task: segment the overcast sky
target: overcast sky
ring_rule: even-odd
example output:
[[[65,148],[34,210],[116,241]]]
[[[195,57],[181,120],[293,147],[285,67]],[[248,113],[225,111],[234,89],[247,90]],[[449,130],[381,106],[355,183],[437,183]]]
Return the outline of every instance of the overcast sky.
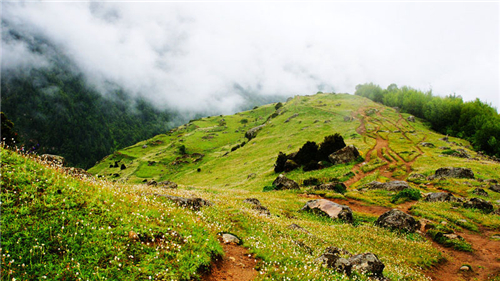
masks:
[[[320,90],[353,93],[357,84],[373,82],[385,88],[390,84],[405,85],[439,95],[457,94],[468,100],[479,98],[500,109],[499,3],[372,2],[314,2],[248,2],[244,3],[212,2],[201,3],[153,2],[98,2],[6,3],[2,0],[2,19],[12,27],[33,35],[39,34],[51,41],[76,63],[91,84],[101,87],[105,81],[115,82],[132,93],[146,96],[159,105],[169,105],[183,110],[200,111],[211,108],[223,113],[235,112],[242,103],[241,90],[263,96],[270,95],[288,96],[313,94]],[[13,68],[31,66],[36,67],[45,66],[50,63],[42,56],[31,53],[26,45],[9,41],[2,44],[2,67],[4,72]]]

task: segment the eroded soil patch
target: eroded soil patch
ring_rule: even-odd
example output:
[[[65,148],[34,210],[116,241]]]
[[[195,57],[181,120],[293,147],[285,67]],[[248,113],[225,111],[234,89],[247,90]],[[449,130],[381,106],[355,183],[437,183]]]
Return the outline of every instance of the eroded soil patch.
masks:
[[[248,250],[240,246],[232,244],[222,244],[225,253],[224,257],[220,258],[213,263],[211,271],[206,274],[201,278],[204,281],[235,280],[242,281],[252,280],[257,276],[257,272],[255,269],[257,261],[252,255],[248,253]]]

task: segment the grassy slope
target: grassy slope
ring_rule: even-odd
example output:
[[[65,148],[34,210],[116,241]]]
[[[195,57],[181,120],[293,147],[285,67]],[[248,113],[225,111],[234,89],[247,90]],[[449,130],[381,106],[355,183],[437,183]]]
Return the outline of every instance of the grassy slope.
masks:
[[[366,156],[371,155],[370,162],[358,169],[354,164],[333,167],[312,172],[294,171],[286,175],[299,182],[310,177],[316,177],[323,181],[333,177],[341,178],[350,171],[371,173],[350,187],[345,196],[392,207],[391,194],[377,191],[359,192],[356,187],[369,180],[388,180],[387,173],[377,169],[384,160],[370,149],[377,143],[377,137],[388,139],[390,150],[383,150],[397,160],[381,168],[391,170],[391,177],[405,179],[408,174],[404,168],[405,162],[419,155],[411,165],[416,172],[428,174],[440,166],[463,166],[472,168],[480,179],[496,178],[499,173],[499,165],[484,161],[472,161],[454,157],[440,157],[440,149],[415,146],[421,140],[432,142],[438,147],[442,145],[438,139],[444,136],[430,132],[423,122],[407,123],[395,111],[360,97],[349,95],[318,94],[314,96],[296,97],[285,104],[281,114],[270,120],[254,139],[238,150],[230,152],[231,148],[245,141],[244,134],[246,130],[264,123],[275,110],[272,104],[234,115],[204,118],[180,127],[166,135],[161,135],[120,151],[104,159],[89,171],[123,183],[112,185],[107,182],[86,183],[74,189],[82,192],[91,199],[103,197],[109,205],[102,206],[116,217],[127,214],[122,208],[137,208],[117,226],[121,231],[103,232],[100,241],[109,241],[116,237],[126,242],[128,230],[132,227],[146,230],[154,222],[159,233],[169,228],[185,233],[197,228],[195,241],[209,240],[210,247],[192,245],[190,253],[206,257],[220,252],[220,247],[214,244],[215,234],[220,231],[233,232],[244,239],[244,243],[260,260],[259,267],[261,279],[336,280],[344,277],[314,265],[313,260],[328,246],[342,247],[352,253],[374,252],[386,264],[385,275],[394,280],[417,280],[426,279],[421,269],[437,263],[443,257],[426,239],[416,234],[399,234],[373,226],[374,216],[356,212],[354,225],[337,222],[298,211],[310,198],[301,196],[305,191],[286,191],[262,192],[263,187],[274,181],[273,165],[279,150],[287,153],[296,151],[308,140],[321,142],[324,136],[339,132],[348,144],[354,144]],[[448,220],[453,228],[465,227],[457,222],[457,216],[465,217],[470,222],[467,227],[486,225],[500,230],[498,217],[470,210],[454,209],[450,204],[434,205],[418,202],[414,207],[414,214],[432,219]],[[172,180],[182,185],[178,190],[152,190],[157,193],[179,194],[183,196],[199,196],[216,203],[211,207],[206,207],[198,212],[184,211],[165,202],[153,200],[139,195],[151,191],[151,187],[140,184],[145,179]],[[435,191],[437,187],[468,196],[474,185],[480,185],[478,181],[446,180],[434,182],[431,186],[411,184],[423,192]],[[179,250],[185,258],[181,263],[193,266],[178,266],[162,278],[191,278],[202,264],[194,264],[184,251]],[[271,210],[272,217],[261,217],[241,200],[249,197],[256,197]],[[314,235],[308,235],[286,228],[292,223],[299,224]],[[30,176],[37,168],[20,172],[18,166],[36,165],[17,163],[14,169],[24,177]],[[190,156],[177,160],[180,145],[185,145]],[[148,219],[133,214],[149,213],[150,208],[159,212]],[[172,261],[165,255],[160,258],[162,266],[171,267]],[[127,169],[110,168],[117,160],[126,165]],[[143,278],[139,273],[150,267],[143,264],[138,266],[136,278]],[[360,128],[362,116],[366,131],[360,135],[355,130]],[[160,218],[178,216],[174,224]],[[344,115],[358,118],[351,122],[343,122]],[[365,114],[370,108],[376,108],[381,113]],[[192,153],[201,153],[205,155],[202,160],[194,162],[198,157]],[[21,220],[13,215],[11,224],[20,224]],[[498,195],[488,191],[493,201],[500,199]],[[331,197],[344,198],[342,194],[324,194]],[[300,115],[285,123],[287,119],[295,113]],[[111,247],[104,252],[117,255]],[[23,251],[9,245],[9,251]],[[405,139],[396,129],[407,132]],[[188,162],[184,164],[171,165],[180,160]],[[112,273],[102,272],[105,276],[113,278]],[[20,205],[12,205],[14,211],[20,209]],[[2,215],[2,225],[6,225],[6,217]],[[4,164],[2,174],[8,175]],[[457,143],[465,141],[449,138]],[[67,188],[67,184],[61,184],[61,188]],[[6,248],[2,246],[3,255]]]

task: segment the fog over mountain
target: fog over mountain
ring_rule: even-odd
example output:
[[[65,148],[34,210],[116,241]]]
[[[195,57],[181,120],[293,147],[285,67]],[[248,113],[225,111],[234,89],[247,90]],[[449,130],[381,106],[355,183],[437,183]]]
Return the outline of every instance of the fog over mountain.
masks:
[[[182,111],[230,113],[240,109],[248,96],[268,97],[312,94],[318,91],[353,92],[357,84],[373,82],[384,87],[392,83],[426,90],[431,89],[438,95],[458,94],[468,101],[477,98],[490,103],[498,109],[500,105],[499,90],[499,3],[344,3],[340,2],[320,3],[273,3],[257,2],[251,3],[101,2],[26,2],[16,3],[2,2],[2,71],[48,67],[58,55],[50,48],[33,48],[28,40],[46,40],[70,60],[90,84],[98,88],[104,94],[118,85],[132,94],[146,97],[160,107],[174,108]]]

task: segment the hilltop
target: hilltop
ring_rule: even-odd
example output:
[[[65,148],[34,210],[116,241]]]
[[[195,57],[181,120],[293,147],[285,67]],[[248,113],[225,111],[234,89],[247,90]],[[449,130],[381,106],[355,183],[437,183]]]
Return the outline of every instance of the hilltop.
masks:
[[[357,254],[372,253],[383,263],[383,276],[391,280],[469,280],[473,278],[499,280],[500,262],[495,253],[500,252],[500,216],[498,212],[500,164],[489,157],[473,151],[468,141],[435,133],[425,121],[362,97],[352,95],[319,93],[311,96],[297,96],[282,104],[270,104],[232,115],[201,118],[109,155],[88,171],[97,178],[84,183],[61,176],[59,168],[42,167],[2,149],[2,185],[6,186],[14,208],[22,209],[20,195],[33,193],[35,197],[69,192],[69,210],[87,212],[92,208],[106,212],[114,223],[104,221],[101,225],[112,225],[112,231],[99,232],[101,242],[111,239],[124,243],[92,255],[100,257],[98,274],[109,278],[120,276],[120,270],[133,273],[132,278],[140,279],[147,276],[162,280],[174,280],[232,278],[224,275],[215,261],[225,252],[226,256],[222,260],[241,271],[249,267],[257,270],[246,277],[261,280],[341,280],[347,277],[337,263],[353,266],[351,279],[366,280],[370,272],[363,273],[353,265]],[[327,137],[339,133],[347,146],[354,145],[361,156],[349,163],[332,165],[325,162],[322,169],[307,171],[300,168],[282,174],[298,184],[299,189],[276,190],[274,165],[280,152],[290,155],[300,150],[307,141],[319,144]],[[128,253],[133,246],[137,254],[145,250],[148,236],[157,247],[167,242],[155,239],[173,230],[184,237],[192,235],[187,244],[175,252],[158,247],[142,258],[144,262],[133,262]],[[353,211],[351,219],[332,219],[314,212],[300,211],[313,200],[322,199],[347,206]],[[379,222],[380,216],[392,209],[397,209],[414,217],[422,225],[417,229],[393,230]],[[25,175],[49,175],[50,187],[39,187],[20,182],[18,193],[12,194],[12,181],[21,170]],[[233,233],[243,241],[233,248],[216,242],[221,233]],[[195,198],[202,204],[191,211],[171,203],[180,201],[174,197]],[[8,236],[11,232],[5,231],[2,250],[21,251],[13,246],[17,240]],[[12,216],[2,216],[2,225],[17,225],[27,218],[16,218],[14,210]],[[73,258],[83,265],[85,260],[73,250],[57,254],[67,259]],[[318,262],[335,256],[333,267],[321,266]],[[463,175],[447,173],[445,167],[462,168]],[[448,192],[448,198],[430,201],[437,192]],[[320,185],[329,183],[336,187],[344,185],[345,189],[319,189]],[[130,243],[130,230],[136,233],[140,243]],[[240,260],[243,254],[250,255],[255,264]],[[42,207],[37,213],[41,219],[48,214]],[[76,199],[100,204],[73,203]],[[168,243],[183,244],[171,237]],[[8,259],[4,259],[2,270],[6,270]],[[109,271],[101,267],[111,261]],[[54,239],[35,232],[46,240]],[[26,231],[37,226],[28,224]],[[10,239],[4,244],[5,234]]]

